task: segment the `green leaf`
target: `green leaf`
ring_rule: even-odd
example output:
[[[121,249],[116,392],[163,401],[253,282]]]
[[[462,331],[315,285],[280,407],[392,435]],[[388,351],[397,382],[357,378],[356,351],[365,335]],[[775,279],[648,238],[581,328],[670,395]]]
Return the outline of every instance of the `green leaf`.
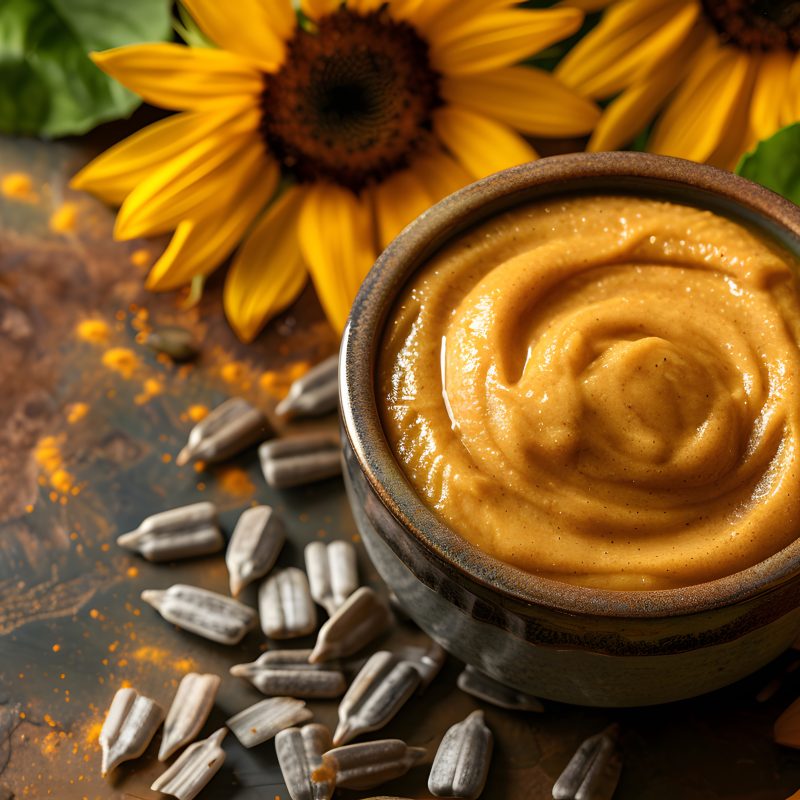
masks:
[[[170,36],[169,0],[0,0],[0,131],[7,133],[58,136],[83,133],[101,122],[126,116],[140,103],[139,98],[100,71],[88,58],[88,52],[139,42],[163,40]]]
[[[795,123],[780,130],[771,137],[758,143],[753,151],[745,154],[736,167],[735,173],[761,184],[800,205],[800,123]]]

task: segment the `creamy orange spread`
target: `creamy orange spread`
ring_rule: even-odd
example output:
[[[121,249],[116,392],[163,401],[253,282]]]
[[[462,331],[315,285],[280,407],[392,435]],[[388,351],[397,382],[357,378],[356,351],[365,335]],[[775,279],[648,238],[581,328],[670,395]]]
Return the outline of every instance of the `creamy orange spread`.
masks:
[[[582,585],[615,589],[656,589],[690,585],[729,575],[776,553],[800,534],[800,353],[800,312],[793,257],[740,225],[708,211],[644,198],[608,196],[534,204],[503,213],[458,238],[419,270],[399,298],[384,331],[378,375],[379,403],[388,440],[415,490],[450,528],[490,555],[535,574]]]

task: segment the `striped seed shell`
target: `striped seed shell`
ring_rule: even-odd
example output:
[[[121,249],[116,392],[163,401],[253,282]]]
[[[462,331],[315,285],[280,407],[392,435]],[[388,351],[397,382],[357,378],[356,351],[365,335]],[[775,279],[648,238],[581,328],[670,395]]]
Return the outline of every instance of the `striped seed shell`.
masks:
[[[552,794],[554,800],[611,800],[616,789],[622,768],[622,761],[618,746],[618,725],[613,725],[602,732],[586,739],[579,747],[553,787]]]
[[[121,535],[116,539],[119,545],[139,553],[149,561],[159,562],[214,553],[222,549],[224,545],[224,539],[217,524],[217,509],[212,502],[200,502],[158,513],[145,518],[137,529]]]
[[[275,408],[277,414],[288,417],[307,416],[317,416],[334,411],[338,404],[338,355],[334,354],[313,367],[304,375],[293,382],[286,397]]]
[[[320,629],[314,649],[309,657],[309,663],[317,663],[355,654],[388,628],[393,620],[391,613],[386,605],[372,588],[364,586],[355,591]]]
[[[483,711],[475,710],[465,720],[450,727],[442,739],[433,762],[428,782],[428,790],[437,797],[465,798],[465,800],[476,800],[485,786],[492,752],[493,739],[490,729],[485,725]]]
[[[417,692],[422,695],[441,670],[446,660],[447,653],[438,643],[431,640],[428,647],[406,647],[401,650],[401,657],[417,669],[421,679]]]
[[[417,747],[409,747],[400,739],[384,739],[339,747],[329,751],[323,755],[323,762],[336,773],[336,787],[360,790],[372,788],[402,775],[426,756],[426,749]]]
[[[232,645],[238,643],[255,622],[256,618],[255,610],[235,600],[211,591],[184,584],[175,584],[166,590],[144,590],[141,595],[142,599],[153,607],[168,621],[186,630],[216,642]]]
[[[418,671],[408,661],[401,661],[389,651],[378,651],[371,656],[356,676],[339,706],[339,723],[333,737],[334,746],[345,744],[361,734],[379,729],[389,722],[418,687],[421,679]]]
[[[188,673],[181,680],[167,715],[158,758],[163,762],[184,745],[192,741],[199,733],[206,721],[213,706],[217,691],[221,682],[220,676],[213,674]]]
[[[307,709],[304,701],[289,697],[273,697],[259,702],[245,709],[226,721],[226,725],[234,734],[243,746],[251,748],[275,736],[279,731],[295,726],[308,720],[313,716],[312,710]]]
[[[339,670],[323,668],[319,665],[310,665],[307,660],[309,650],[295,651],[268,651],[254,662],[236,665],[230,667],[230,674],[247,679],[262,693],[273,696],[282,695],[305,698],[337,698],[345,691],[346,681],[344,673]],[[276,654],[285,654],[285,658],[275,659]]]
[[[267,574],[274,565],[286,538],[285,528],[283,522],[270,506],[260,505],[246,509],[240,516],[235,527],[226,552],[226,565],[229,571],[231,595],[237,596],[242,588],[254,580]]]
[[[221,767],[225,759],[226,755],[220,744],[227,733],[226,728],[220,728],[208,738],[190,745],[180,756],[151,786],[151,790],[162,792],[182,800],[191,800],[202,790]]]
[[[472,666],[467,666],[458,677],[457,684],[458,688],[462,691],[495,706],[511,710],[538,712],[544,712],[544,707],[538,698],[507,686],[499,682]]]
[[[317,622],[317,611],[311,596],[307,577],[303,571],[293,566],[274,573],[259,586],[258,604],[262,630],[269,638],[282,639],[299,637],[314,632]]]
[[[311,593],[314,600],[325,608],[329,615],[333,614],[358,587],[358,575],[355,549],[351,543],[343,540],[337,540],[327,544],[317,541],[307,545],[304,552]]]
[[[164,709],[152,699],[140,694],[133,688],[122,688],[116,692],[99,735],[99,742],[102,752],[101,774],[105,776],[121,763],[139,757],[146,749],[164,718]]]
[[[190,432],[187,444],[176,457],[176,465],[182,466],[192,460],[200,460],[206,463],[215,463],[231,457],[251,446],[266,439],[270,434],[270,426],[264,414],[242,398],[231,398],[220,405],[194,426]]]
[[[299,728],[291,728],[280,731],[275,738],[275,747],[279,763],[286,786],[292,800],[330,800],[335,787],[335,774],[323,766],[322,755],[331,748],[331,735],[327,727],[320,724],[310,724]]]
[[[268,485],[274,488],[289,488],[303,485],[339,475],[341,471],[341,448],[338,436],[332,432],[321,432],[276,439],[265,442],[259,447],[259,456],[263,474]]]

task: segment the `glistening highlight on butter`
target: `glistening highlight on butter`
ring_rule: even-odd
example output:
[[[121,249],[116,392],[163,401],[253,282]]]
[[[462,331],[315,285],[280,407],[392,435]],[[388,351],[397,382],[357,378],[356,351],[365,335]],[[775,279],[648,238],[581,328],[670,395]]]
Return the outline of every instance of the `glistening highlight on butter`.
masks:
[[[800,305],[795,258],[741,225],[709,211],[645,198],[601,195],[534,204],[509,211],[478,226],[441,251],[415,274],[395,305],[384,332],[378,376],[378,396],[384,428],[396,456],[418,494],[450,528],[488,554],[538,575],[585,586],[625,590],[688,586],[732,574],[775,554],[800,533],[800,348]]]

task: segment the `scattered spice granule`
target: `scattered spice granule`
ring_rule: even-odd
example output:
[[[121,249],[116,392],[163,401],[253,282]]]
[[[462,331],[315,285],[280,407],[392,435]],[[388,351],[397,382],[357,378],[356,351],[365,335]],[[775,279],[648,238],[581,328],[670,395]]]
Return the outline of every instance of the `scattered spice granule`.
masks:
[[[124,321],[126,317],[126,313],[125,311],[120,309],[115,312],[115,318],[119,321]]]
[[[193,467],[195,471],[195,472],[199,473],[204,471],[205,467],[205,462],[199,460],[194,463]]]
[[[171,454],[169,453],[163,453],[161,457],[162,462],[166,464],[171,462],[173,458]]]
[[[152,260],[152,256],[148,250],[141,248],[132,252],[130,256],[130,263],[134,266],[142,268],[149,266]]]
[[[227,493],[236,497],[244,497],[252,495],[256,487],[250,479],[246,471],[238,467],[230,467],[219,470],[217,473],[218,482],[221,489]]]
[[[43,718],[45,723],[49,726],[55,728],[58,724],[52,717],[52,716],[47,713],[45,713]]]
[[[203,482],[198,482],[196,485],[197,490],[200,491],[205,491],[207,485]]]
[[[291,381],[297,380],[308,372],[311,366],[307,361],[298,361],[291,365],[287,371],[287,373]]]
[[[204,419],[209,414],[209,410],[207,406],[199,404],[193,404],[187,410],[188,417],[191,421],[196,423]]]
[[[112,653],[116,651],[119,646],[119,641],[115,640],[108,646],[108,651]]]
[[[77,326],[75,330],[79,339],[93,343],[103,343],[108,340],[110,333],[110,329],[107,323],[101,319],[93,318],[82,320]]]
[[[174,660],[172,665],[176,671],[183,673],[188,673],[197,669],[197,663],[193,659],[186,657]]]
[[[138,568],[134,566],[132,566],[127,568],[126,573],[127,577],[132,578],[138,576]]]
[[[107,350],[102,357],[102,363],[108,368],[120,374],[126,379],[130,379],[137,367],[139,362],[137,357],[131,349],[118,347]]]
[[[34,202],[38,199],[33,189],[33,182],[31,178],[27,173],[19,172],[14,172],[6,175],[0,180],[0,190],[5,197],[12,199],[30,202]]]
[[[52,649],[53,652],[59,652],[61,648],[60,644],[53,644],[51,649]]]
[[[66,410],[66,419],[69,424],[75,424],[86,416],[90,408],[88,404],[84,402],[77,402],[68,406]]]
[[[163,393],[164,387],[160,380],[153,378],[147,378],[143,384],[143,392],[135,396],[134,401],[137,405],[142,405],[148,402],[154,397]]]
[[[74,231],[77,225],[78,213],[78,209],[75,203],[65,202],[51,215],[49,222],[49,226],[52,231],[58,233],[68,233]]]
[[[34,509],[34,505],[32,504],[26,504],[25,509],[26,513],[32,513]]]
[[[108,552],[110,549],[110,544],[106,543],[103,543],[100,549],[104,552]]]
[[[241,383],[246,375],[246,366],[241,362],[233,361],[223,365],[220,370],[221,377],[228,383]]]

